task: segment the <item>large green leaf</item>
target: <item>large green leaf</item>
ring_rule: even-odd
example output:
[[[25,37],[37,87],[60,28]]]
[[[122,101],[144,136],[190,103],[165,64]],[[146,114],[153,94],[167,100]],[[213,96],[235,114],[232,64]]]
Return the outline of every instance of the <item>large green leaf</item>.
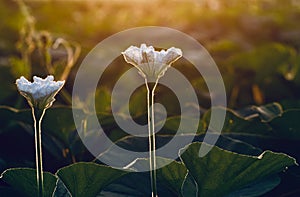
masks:
[[[185,179],[187,175],[187,170],[183,163],[175,161],[172,161],[172,162],[165,166],[157,170],[159,171],[157,171],[158,179],[159,179],[162,186],[167,188],[174,192],[177,196],[182,196],[181,189]],[[165,159],[160,159],[163,161],[157,160],[163,163]],[[166,161],[169,162],[171,161]]]
[[[29,197],[34,197],[38,195],[37,189],[36,174],[36,170],[27,168],[13,168],[4,171],[1,176],[1,178],[15,189],[17,190],[21,193]],[[47,172],[44,172],[44,197],[51,197],[54,190],[56,181],[56,177],[52,174]]]
[[[185,179],[187,175],[187,170],[183,163],[179,162],[173,160],[160,157],[157,157],[157,159],[156,164],[159,169],[157,169],[157,178],[159,182],[157,187],[160,187],[168,189],[176,196],[182,196],[181,191],[182,186]],[[127,166],[130,168],[135,169],[139,171],[146,169],[150,169],[149,166],[149,159],[137,159],[131,166]]]
[[[273,189],[280,183],[280,177],[277,175],[273,175],[273,176],[265,178],[261,180],[252,182],[252,183],[243,188],[233,192],[228,195],[225,196],[227,197],[235,197],[239,196],[248,197],[256,197],[260,196]],[[198,196],[198,187],[194,180],[194,178],[189,174],[186,178],[182,188],[182,193],[184,197],[193,197]]]
[[[256,197],[260,196],[273,189],[281,182],[280,177],[277,175],[272,175],[274,176],[263,178],[263,179],[258,181],[254,181],[254,183],[252,183],[241,189],[233,192],[228,195],[225,196],[227,197],[235,197],[239,196],[248,197]]]
[[[138,196],[136,197],[150,196],[151,194],[151,189],[149,172],[133,172],[125,175],[111,184],[104,188],[104,189],[100,194],[100,196],[108,196],[106,197],[115,196]]]
[[[254,155],[252,156],[258,155],[262,153],[262,150],[243,141],[237,140],[226,135],[219,135],[218,138],[217,143],[216,141],[215,145],[223,149],[241,154],[250,155]],[[211,138],[215,138],[217,137],[216,134],[205,134],[205,136],[204,135],[200,135],[195,137],[194,142],[203,142],[204,137],[207,136],[207,137]]]
[[[117,165],[113,167],[124,167],[136,159],[141,158],[148,157],[148,137],[139,137],[129,136],[121,139],[108,149],[99,155],[98,159],[102,161],[108,160],[115,165]],[[184,135],[180,135],[176,136],[170,135],[156,135],[156,145],[157,149],[166,146],[169,148],[161,152],[159,150],[156,152],[157,156],[176,159],[178,156],[178,151],[185,146],[193,141],[198,141],[202,142],[205,135],[199,135],[188,134]],[[221,148],[243,154],[252,155],[256,155],[261,153],[261,150],[241,141],[226,137],[224,135],[218,136],[215,134],[205,134],[212,138],[218,138],[218,141],[215,143]],[[123,154],[120,152],[120,148],[133,152],[133,154]],[[173,145],[167,144],[173,139],[175,143]]]
[[[147,196],[151,196],[151,189],[149,172],[140,172],[136,173],[133,173],[126,175],[119,180],[121,181],[117,181],[114,183],[105,188],[105,192],[101,192],[101,195],[109,197],[113,194],[117,196],[121,195],[130,196],[137,196],[142,197]],[[165,181],[158,173],[157,176],[157,185],[158,195],[161,196],[175,197],[182,196],[170,188],[171,187],[170,183]],[[176,189],[180,190],[180,187]]]
[[[180,151],[182,160],[189,171],[194,178],[198,185],[199,191],[198,196],[223,196],[241,188],[249,184],[254,181],[257,181],[273,174],[283,171],[289,166],[296,165],[295,159],[282,153],[275,153],[270,151],[266,151],[258,156],[248,156],[224,150],[215,146],[211,150],[207,155],[202,158],[199,157],[199,151],[201,146],[211,147],[212,146],[204,143],[195,142]]]
[[[187,174],[187,170],[181,162],[177,162],[170,159],[158,157],[157,160],[157,166],[165,165],[165,166],[157,170],[158,190],[159,196],[176,196],[193,197],[197,195],[197,186],[191,176]],[[123,177],[117,182],[112,184],[105,188],[105,192],[101,192],[101,196],[141,196],[150,195],[149,172],[143,172],[138,173],[131,173]],[[228,139],[222,136],[218,140],[218,144],[231,150],[239,151],[240,153],[255,154],[259,154],[262,152],[253,147],[244,143],[228,138]],[[234,193],[238,193],[250,195],[254,193],[264,193],[274,188],[278,183],[272,179],[270,181],[269,179],[256,183],[252,183],[245,188],[244,188]],[[149,167],[149,159],[136,159],[132,164],[126,167],[132,168],[137,170],[148,169]],[[197,135],[195,140],[200,140],[204,138]],[[135,180],[140,180],[137,182],[133,181]],[[260,186],[258,189],[258,183]]]
[[[62,181],[72,196],[77,197],[81,196],[90,197],[95,197],[103,188],[122,176],[128,173],[127,171],[116,169],[106,166],[93,163],[79,162],[63,168],[59,169],[56,174]]]
[[[185,197],[196,197],[198,194],[198,188],[197,184],[194,179],[190,174],[191,173],[188,173],[185,179],[183,185],[182,183],[181,194]]]

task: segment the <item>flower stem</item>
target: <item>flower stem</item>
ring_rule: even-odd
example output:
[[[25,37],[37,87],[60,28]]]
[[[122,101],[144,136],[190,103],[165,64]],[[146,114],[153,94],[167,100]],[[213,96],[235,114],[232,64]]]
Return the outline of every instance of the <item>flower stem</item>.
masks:
[[[145,82],[147,90],[147,95],[148,123],[149,146],[149,154],[150,176],[152,195],[152,197],[157,197],[158,195],[157,196],[156,176],[156,152],[155,133],[155,128],[154,109],[154,94],[156,86],[157,86],[158,80],[157,80],[152,88],[150,88],[146,79],[145,78]]]
[[[46,109],[40,110],[42,109],[34,108],[33,106],[32,111],[32,112],[34,123],[35,137],[35,141],[36,159],[36,171],[37,169],[36,175],[37,181],[38,197],[43,197],[44,186],[43,181],[43,176],[42,157],[42,150],[41,131],[41,123]]]

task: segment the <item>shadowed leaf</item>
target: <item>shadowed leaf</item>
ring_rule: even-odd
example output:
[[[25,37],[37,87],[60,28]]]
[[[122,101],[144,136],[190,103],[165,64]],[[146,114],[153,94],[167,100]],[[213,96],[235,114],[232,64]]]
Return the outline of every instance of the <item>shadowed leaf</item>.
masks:
[[[241,188],[244,187],[254,181],[260,180],[266,177],[280,172],[284,170],[289,166],[296,165],[295,159],[282,153],[275,153],[270,151],[266,151],[258,156],[251,156],[243,155],[221,149],[215,146],[211,150],[207,155],[202,158],[199,157],[199,151],[201,146],[212,146],[204,143],[195,142],[180,151],[182,160],[189,171],[194,178],[198,185],[199,191],[198,196],[223,196]]]
[[[38,196],[37,187],[36,174],[36,170],[27,168],[14,168],[6,170],[2,173],[1,177],[3,180],[21,193],[29,197],[34,197]],[[44,197],[51,197],[54,190],[56,181],[56,177],[52,174],[47,172],[44,172]]]
[[[62,168],[57,171],[56,175],[60,178],[72,196],[76,196],[95,197],[103,188],[122,176],[128,173],[128,171],[120,170],[109,167],[108,166],[100,165],[93,163],[81,162]]]

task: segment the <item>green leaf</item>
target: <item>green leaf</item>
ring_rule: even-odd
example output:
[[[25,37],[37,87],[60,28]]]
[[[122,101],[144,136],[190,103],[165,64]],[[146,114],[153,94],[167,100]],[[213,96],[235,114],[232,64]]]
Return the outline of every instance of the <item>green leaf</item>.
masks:
[[[106,187],[104,189],[100,194],[100,196],[108,196],[106,197],[115,196],[136,196],[140,197],[147,196],[151,196],[151,189],[149,172],[134,172],[127,174],[122,177]]]
[[[280,117],[277,117],[270,121],[269,124],[273,129],[274,131],[274,135],[278,137],[278,138],[282,138],[294,140],[300,140],[300,124],[299,119],[300,113],[300,109],[296,109],[294,110],[288,110],[283,113]]]
[[[126,166],[130,163],[139,158],[148,156],[148,137],[142,137],[128,136],[121,139],[108,149],[97,157],[99,160],[103,161],[107,160],[116,165],[115,167],[121,168]],[[189,143],[193,141],[203,141],[204,135],[198,135],[187,134],[178,136],[170,135],[156,135],[156,145],[157,149],[158,149],[166,145],[170,140],[174,140],[175,143],[168,151],[156,152],[157,156],[167,158],[178,158],[178,151],[183,148]],[[261,150],[241,141],[230,138],[223,135],[219,136],[215,136],[215,134],[206,134],[210,137],[219,138],[216,144],[224,149],[234,151],[238,153],[245,154],[256,155],[261,153]],[[119,148],[122,148],[126,150],[135,152],[138,154],[133,154],[129,155],[120,153]],[[137,152],[145,152],[140,154]]]
[[[271,128],[265,123],[261,122],[261,119],[257,116],[253,118],[247,118],[243,117],[233,110],[226,108],[221,107],[217,107],[213,109],[215,114],[219,114],[217,113],[223,114],[225,110],[226,111],[226,115],[223,128],[222,129],[222,134],[226,133],[230,133],[248,135],[265,136],[269,136]],[[204,114],[203,119],[207,126],[208,124],[209,126],[210,119],[211,109]],[[212,126],[211,130],[214,130],[213,125]]]
[[[71,197],[71,195],[64,184],[60,179],[57,179],[56,186],[54,191],[52,197]]]
[[[101,192],[100,196],[137,196],[142,197],[147,196],[151,196],[150,176],[149,172],[133,172],[128,174],[127,174],[120,178],[120,179],[109,185]],[[166,187],[166,183],[160,181],[164,181],[164,179],[162,179],[158,178],[157,180],[158,192],[159,196],[178,197],[178,195],[168,187]]]
[[[185,179],[181,189],[182,196],[187,197],[194,197],[198,196],[198,188],[197,184],[194,179],[190,174],[191,173],[188,173]]]
[[[73,115],[73,111],[76,110],[74,113],[83,117],[85,116],[83,111],[80,109],[76,109],[69,107],[52,107],[54,108],[50,108],[46,111],[45,116],[43,120],[42,130],[52,136],[58,139],[63,142],[64,142],[65,146],[69,144],[69,137],[71,132],[76,132],[76,127],[74,123]]]
[[[263,106],[254,106],[253,109],[258,112],[258,113],[260,117],[263,122],[267,122],[275,118],[276,117],[281,116],[283,112],[283,110],[280,104],[278,103],[273,103]]]
[[[106,191],[102,191],[101,194],[97,195],[97,197],[129,197],[129,195],[121,193],[115,192]],[[138,195],[130,195],[130,197],[135,197]],[[142,195],[141,195],[139,196],[144,196]]]
[[[252,119],[258,117],[260,118],[262,122],[267,122],[275,118],[276,117],[281,116],[283,112],[282,106],[278,103],[274,102],[276,103],[271,103],[266,105],[260,106],[253,106],[236,111],[237,113],[247,120]]]
[[[281,172],[289,166],[295,165],[297,164],[294,158],[282,153],[275,153],[267,150],[258,156],[248,156],[224,150],[215,146],[211,150],[207,155],[202,158],[198,157],[200,148],[202,146],[209,148],[212,146],[204,143],[195,142],[180,151],[181,157],[182,160],[189,171],[194,178],[198,185],[199,191],[198,196],[223,196],[241,188],[244,187],[254,181],[257,181],[273,174]]]
[[[11,186],[15,189],[19,191],[21,193],[29,197],[34,197],[38,195],[37,189],[36,174],[36,170],[27,168],[11,168],[13,169],[8,169],[3,172],[1,176],[2,179]],[[56,178],[53,174],[46,172],[44,172],[44,197],[51,197],[55,187],[56,182]]]
[[[196,196],[197,192],[197,186],[190,174],[186,179],[186,168],[180,162],[176,162],[170,159],[158,157],[158,166],[162,165],[166,162],[171,162],[162,168],[158,169],[157,174],[159,194],[163,196],[180,196],[182,195],[186,197],[192,196]],[[121,178],[121,180],[114,183],[105,188],[106,192],[100,193],[104,196],[118,195],[131,196],[144,196],[147,194],[151,194],[149,190],[150,186],[149,179],[150,179],[148,171],[145,173],[131,173]],[[238,151],[239,153],[255,155],[260,154],[261,150],[243,142],[222,136],[220,136],[217,142],[218,145],[229,150]],[[147,138],[128,137],[123,139],[125,141],[119,141],[117,145],[130,150],[141,151],[146,151],[147,147]],[[138,159],[130,165],[131,168],[144,169],[149,165],[147,159],[136,158]],[[135,159],[126,157],[120,159],[121,155],[116,152],[106,157],[113,159],[112,157],[117,157],[122,161],[126,161],[125,163],[119,166],[120,168]],[[169,135],[162,136],[158,134],[157,139],[157,145],[160,146],[174,137]],[[194,141],[203,141],[204,135],[196,135]],[[177,136],[178,140],[186,141],[185,136]],[[137,182],[133,181],[135,180],[140,180]],[[179,146],[177,150],[179,150]]]
[[[132,116],[136,116],[143,115],[147,110],[147,104],[146,100],[147,96],[146,88],[143,86],[138,88],[137,89],[132,95],[131,94],[129,105],[129,109]]]
[[[214,138],[218,137],[218,139],[215,145],[225,150],[241,154],[250,155],[254,155],[252,156],[258,155],[262,153],[261,149],[258,148],[253,146],[250,144],[246,143],[243,141],[237,140],[227,136],[228,135],[213,136],[217,134],[209,134],[209,133],[204,136],[205,135],[197,135],[194,140],[194,142],[203,142],[203,138],[206,136],[208,136],[210,138]]]
[[[162,127],[158,134],[162,135],[166,135],[169,134],[169,135],[173,134],[173,135],[177,133],[178,132],[181,134],[196,133],[195,130],[198,133],[204,133],[204,122],[200,120],[200,121],[190,117],[173,116],[168,118],[164,121],[156,123],[156,127]],[[180,121],[184,121],[186,126],[183,131],[178,131],[180,123],[182,122]],[[162,126],[163,123],[163,128]]]
[[[77,197],[75,196],[95,197],[103,188],[119,178],[129,172],[127,171],[116,169],[106,166],[93,163],[79,162],[63,168],[59,169],[56,174],[62,181],[72,196]]]
[[[263,179],[258,181],[254,181],[254,183],[252,183],[241,189],[231,193],[228,195],[225,196],[227,197],[235,197],[239,196],[248,197],[257,197],[262,195],[270,191],[280,184],[281,179],[280,178],[278,175],[272,175],[274,176],[263,178]]]
[[[187,174],[187,170],[183,163],[175,161],[170,159],[159,157],[157,157],[157,159],[156,164],[158,168],[157,171],[157,178],[159,182],[158,185],[159,188],[166,188],[173,192],[174,195],[178,196],[182,196],[181,193],[181,188],[185,179]],[[149,166],[149,159],[142,158],[138,158],[133,164],[127,167],[140,171],[144,169],[150,169]]]
[[[174,192],[177,196],[182,196],[181,189],[184,181],[187,175],[187,170],[183,163],[175,161],[172,161],[171,163],[157,170],[157,173],[158,179],[163,186],[169,189]],[[158,162],[165,162],[163,161],[168,159],[158,159]]]

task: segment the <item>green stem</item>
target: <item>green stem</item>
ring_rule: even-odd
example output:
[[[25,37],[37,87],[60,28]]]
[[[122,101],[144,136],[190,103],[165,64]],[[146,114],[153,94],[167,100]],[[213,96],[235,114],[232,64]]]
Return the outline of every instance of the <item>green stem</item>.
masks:
[[[147,90],[147,103],[148,121],[148,125],[149,145],[149,154],[150,176],[152,195],[152,197],[156,197],[158,196],[157,192],[156,177],[156,152],[155,133],[155,128],[154,109],[154,94],[156,86],[157,86],[158,80],[156,81],[154,86],[150,89],[146,78],[145,82]]]
[[[36,159],[36,168],[37,170],[36,175],[37,181],[38,197],[43,197],[44,186],[43,181],[43,176],[42,157],[42,152],[41,125],[42,120],[46,109],[40,110],[42,109],[34,108],[33,106],[32,111],[32,112],[34,123],[35,137],[35,141]]]

